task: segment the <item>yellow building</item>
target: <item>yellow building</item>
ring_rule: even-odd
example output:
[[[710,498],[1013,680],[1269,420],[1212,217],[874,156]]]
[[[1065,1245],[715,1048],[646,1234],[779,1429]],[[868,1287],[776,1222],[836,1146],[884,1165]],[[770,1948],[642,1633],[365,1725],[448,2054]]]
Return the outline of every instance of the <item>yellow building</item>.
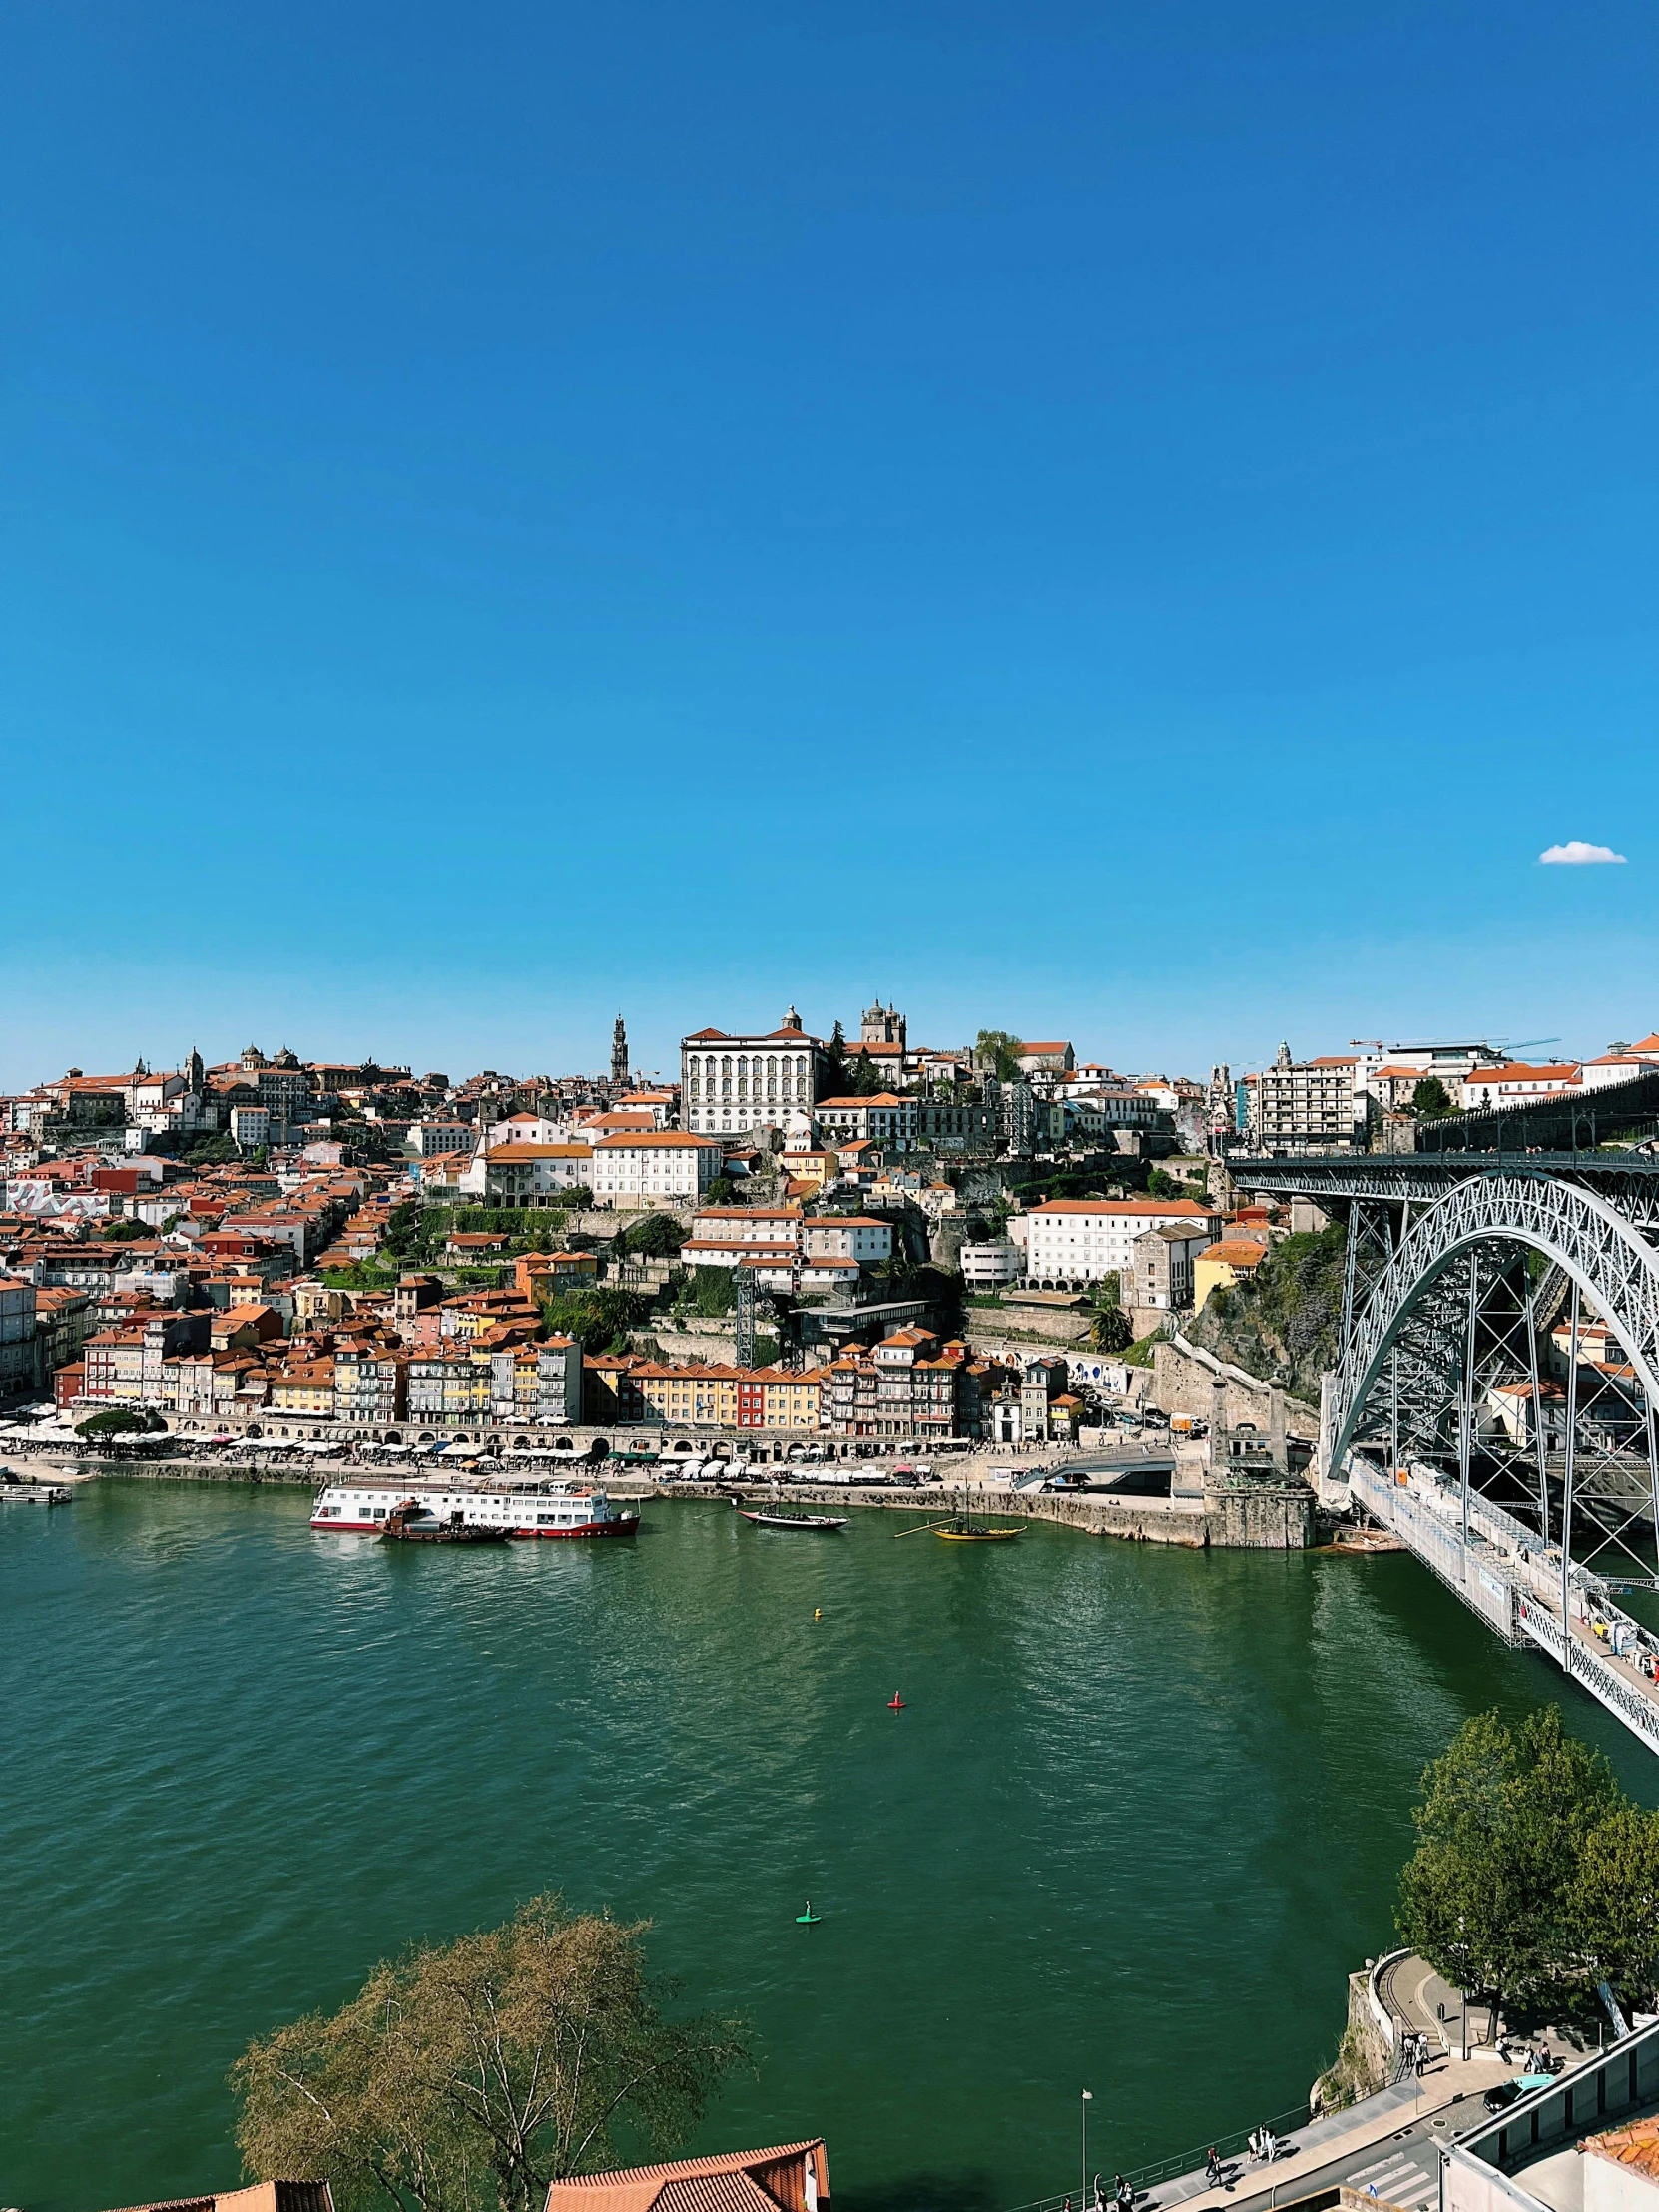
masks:
[[[1201,1311],[1212,1292],[1221,1288],[1230,1288],[1251,1276],[1267,1256],[1268,1246],[1245,1240],[1226,1240],[1212,1245],[1198,1254],[1193,1263],[1194,1311]]]
[[[762,1385],[763,1425],[768,1428],[818,1431],[821,1424],[821,1406],[824,1376],[822,1370],[796,1372],[774,1367],[757,1371]]]
[[[274,1376],[271,1382],[269,1405],[272,1414],[332,1414],[334,1409],[334,1362],[331,1356],[297,1366]]]

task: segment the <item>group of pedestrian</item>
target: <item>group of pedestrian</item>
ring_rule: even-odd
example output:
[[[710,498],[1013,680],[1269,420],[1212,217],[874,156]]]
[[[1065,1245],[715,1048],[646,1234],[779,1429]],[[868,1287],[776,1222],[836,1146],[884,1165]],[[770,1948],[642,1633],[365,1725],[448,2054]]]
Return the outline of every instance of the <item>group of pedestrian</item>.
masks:
[[[1425,2033],[1419,2030],[1405,2029],[1402,2034],[1401,2045],[1405,2067],[1419,2079],[1423,2076],[1428,2058],[1428,2039]]]
[[[1114,2184],[1110,2201],[1113,2212],[1134,2212],[1135,2190],[1122,2174],[1114,2174]],[[1101,2175],[1097,2173],[1093,2180],[1093,2212],[1107,2212],[1107,2199]],[[1070,2212],[1071,2201],[1068,2195],[1065,2201],[1065,2212]]]
[[[1248,2139],[1248,2146],[1251,2157],[1265,2163],[1271,2163],[1279,2156],[1283,2146],[1271,2127],[1267,2125],[1252,2131]]]

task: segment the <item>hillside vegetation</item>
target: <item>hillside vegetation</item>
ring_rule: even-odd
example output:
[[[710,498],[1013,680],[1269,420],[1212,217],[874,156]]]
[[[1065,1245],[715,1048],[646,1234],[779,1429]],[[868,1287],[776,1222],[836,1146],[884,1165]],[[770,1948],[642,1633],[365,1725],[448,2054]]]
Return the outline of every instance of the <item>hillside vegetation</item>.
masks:
[[[1215,1291],[1185,1333],[1192,1342],[1264,1380],[1283,1377],[1294,1395],[1318,1405],[1321,1374],[1336,1363],[1343,1297],[1345,1229],[1338,1223],[1317,1234],[1296,1234],[1275,1245],[1253,1277],[1228,1290]]]

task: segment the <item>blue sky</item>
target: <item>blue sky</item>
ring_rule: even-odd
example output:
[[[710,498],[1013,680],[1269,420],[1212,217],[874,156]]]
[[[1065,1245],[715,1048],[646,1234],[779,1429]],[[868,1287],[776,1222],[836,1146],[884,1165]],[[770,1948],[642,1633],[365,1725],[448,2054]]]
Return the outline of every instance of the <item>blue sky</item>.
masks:
[[[854,1016],[872,990],[898,998],[924,1042],[1003,1025],[1139,1070],[1465,1029],[1590,1050],[1659,1025],[1654,877],[1659,16],[1640,6],[988,4],[966,0],[565,5],[0,0],[0,239],[8,335],[0,365],[0,711],[6,790],[0,1083],[244,1044],[525,1070],[601,1066],[620,1006],[642,1065],[670,1065],[683,1028]],[[1576,838],[1617,848],[1625,866],[1538,867],[1544,847]]]

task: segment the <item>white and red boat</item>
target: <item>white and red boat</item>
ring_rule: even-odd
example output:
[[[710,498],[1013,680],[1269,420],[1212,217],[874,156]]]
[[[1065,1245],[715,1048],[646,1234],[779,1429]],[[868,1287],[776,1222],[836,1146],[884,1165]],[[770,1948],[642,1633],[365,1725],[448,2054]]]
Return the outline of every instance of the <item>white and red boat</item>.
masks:
[[[620,1513],[602,1488],[566,1481],[513,1484],[476,1481],[415,1481],[377,1473],[331,1483],[320,1491],[312,1507],[311,1528],[327,1532],[382,1532],[390,1515],[411,1501],[434,1520],[521,1539],[631,1538],[639,1527],[638,1513]]]

